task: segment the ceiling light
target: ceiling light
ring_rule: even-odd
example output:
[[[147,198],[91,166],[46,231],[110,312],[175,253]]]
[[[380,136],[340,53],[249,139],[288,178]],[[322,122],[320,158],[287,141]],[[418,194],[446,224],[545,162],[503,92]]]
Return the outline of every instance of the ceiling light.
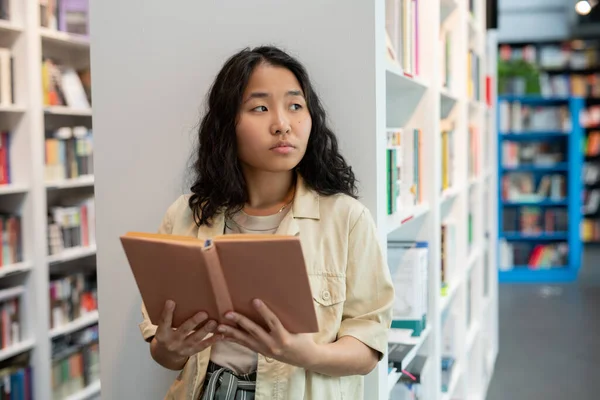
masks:
[[[580,15],[586,15],[590,13],[592,7],[591,7],[590,3],[586,0],[581,0],[576,3],[575,8],[576,12]]]

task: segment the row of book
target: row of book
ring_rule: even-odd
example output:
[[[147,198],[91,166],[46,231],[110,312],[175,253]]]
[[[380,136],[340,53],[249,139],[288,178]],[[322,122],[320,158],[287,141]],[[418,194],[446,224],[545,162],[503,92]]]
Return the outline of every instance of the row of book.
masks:
[[[600,131],[590,131],[587,136],[584,137],[582,141],[583,152],[584,156],[589,157],[595,157],[600,155]]]
[[[555,201],[564,201],[567,193],[566,180],[565,174],[546,174],[542,176],[536,181],[536,177],[533,173],[515,172],[502,175],[501,192],[501,197],[503,201],[520,202],[529,202],[533,203],[546,200]]]
[[[22,228],[21,220],[20,216],[12,214],[0,214],[0,267],[18,263],[23,261]]]
[[[100,379],[99,346],[98,325],[95,325],[67,335],[60,336],[52,341],[52,398],[57,399],[63,399],[80,391],[96,382]]]
[[[440,36],[440,48],[442,53],[440,57],[440,67],[441,81],[442,87],[446,88],[452,93],[453,86],[452,73],[453,75],[451,60],[451,56],[453,48],[452,38],[453,36],[451,31],[445,31]]]
[[[40,26],[51,29],[82,35],[88,35],[89,29],[89,0],[39,0],[40,8]]]
[[[2,131],[0,134],[0,185],[8,184],[12,184],[11,161],[11,133],[7,131]]]
[[[60,253],[66,249],[78,247],[86,247],[95,245],[96,241],[95,236],[95,206],[94,197],[82,200],[71,206],[58,206],[50,208],[48,218],[48,238],[49,254],[51,255]]]
[[[81,272],[65,276],[51,276],[49,286],[50,308],[51,308],[50,319],[50,325],[51,329],[59,327],[84,316],[96,310],[98,306],[97,301],[97,286],[95,274],[86,274]]]
[[[419,76],[419,27],[418,16],[419,0],[386,0],[386,7],[387,59],[401,68],[406,76]]]
[[[66,179],[71,179],[87,175],[93,175],[93,143],[92,130],[82,126],[74,127],[62,127],[56,130],[46,131],[45,148],[45,180],[48,182]]]
[[[596,162],[585,162],[583,166],[582,176],[582,180],[584,184],[589,186],[593,185],[600,184],[600,165]]]
[[[0,348],[4,349],[12,346],[20,342],[22,337],[21,326],[21,316],[20,312],[21,304],[20,296],[12,296],[0,302]],[[14,293],[14,289],[4,289],[0,290],[0,295],[5,294]]]
[[[559,242],[547,244],[539,244],[524,242],[510,242],[500,238],[499,243],[499,269],[503,271],[512,270],[516,266],[523,268],[534,269],[547,269],[551,268],[564,267],[568,265],[568,244],[565,242]]]
[[[468,165],[468,177],[476,177],[481,173],[480,168],[481,162],[480,164],[481,155],[479,150],[480,142],[480,132],[477,126],[470,124],[468,134],[469,142]]]
[[[418,129],[406,129],[398,131],[392,131],[388,132],[386,156],[386,175],[387,211],[388,215],[393,214],[402,208],[406,209],[418,204],[422,201],[421,162],[422,164],[422,131]]]
[[[560,141],[548,141],[544,142],[540,141],[525,142],[502,140],[502,165],[507,168],[516,167],[525,165],[552,166],[557,163],[565,161],[566,157],[566,146]]]
[[[600,189],[596,188],[591,189],[584,189],[582,199],[582,214],[589,216],[597,214],[599,210],[600,206]]]
[[[517,232],[526,235],[539,235],[543,233],[547,233],[564,232],[568,231],[568,210],[564,207],[547,207],[523,206],[521,207],[504,207],[502,214],[503,216],[502,221],[503,231],[512,233]]]
[[[442,157],[441,168],[441,192],[453,186],[454,182],[455,163],[454,156],[454,129],[448,129],[441,132],[441,153]]]
[[[19,355],[3,361],[0,365],[0,400],[33,400],[33,370],[30,364],[30,353],[23,353]]]
[[[584,41],[578,40],[577,43],[568,41],[560,44],[544,43],[523,46],[504,44],[499,47],[499,58],[516,61],[523,61],[537,65],[541,69],[552,71],[553,70],[569,69],[574,70],[583,70],[597,66],[600,62],[600,49],[595,41]]]
[[[428,286],[428,255],[429,251],[427,242],[410,242],[388,241],[388,262],[391,276],[396,292],[393,308],[392,323],[393,328],[412,330],[412,336],[419,336],[427,326],[428,302],[429,291]]]
[[[8,106],[14,104],[16,100],[15,96],[14,81],[14,72],[15,68],[14,63],[14,58],[11,49],[7,48],[0,48],[0,106]]]
[[[453,282],[457,273],[456,246],[456,223],[451,220],[447,220],[442,223],[441,228],[441,295],[446,297],[448,288],[451,282]]]
[[[583,128],[600,128],[600,105],[588,105],[580,114],[580,123]]]
[[[581,230],[580,235],[582,241],[587,242],[596,242],[600,241],[600,220],[596,219],[584,218],[581,223],[580,230]]]
[[[473,50],[469,50],[467,57],[467,67],[468,71],[467,84],[467,95],[469,99],[480,101],[482,96],[481,73],[481,61],[479,55]]]
[[[42,62],[42,74],[43,106],[67,106],[74,109],[88,110],[91,106],[91,80],[90,69],[86,68],[78,70],[70,66],[58,64],[56,61],[50,58],[45,58]]]
[[[568,106],[564,105],[558,106],[539,106],[523,104],[517,101],[510,102],[506,100],[501,100],[498,105],[499,111],[499,120],[500,132],[505,133],[517,133],[525,131],[562,131],[567,132],[571,130],[571,118]]]

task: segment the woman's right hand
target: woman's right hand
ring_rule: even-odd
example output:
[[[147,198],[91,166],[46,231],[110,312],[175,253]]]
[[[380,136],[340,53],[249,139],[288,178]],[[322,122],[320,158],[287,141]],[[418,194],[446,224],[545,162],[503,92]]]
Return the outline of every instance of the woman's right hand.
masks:
[[[151,353],[154,359],[160,364],[166,368],[174,370],[178,370],[182,369],[189,357],[204,350],[223,338],[222,334],[215,334],[208,338],[205,337],[214,331],[218,324],[214,320],[207,321],[208,315],[204,312],[200,312],[186,321],[179,327],[175,329],[172,326],[172,320],[175,303],[169,300],[166,303],[154,338],[151,343]]]

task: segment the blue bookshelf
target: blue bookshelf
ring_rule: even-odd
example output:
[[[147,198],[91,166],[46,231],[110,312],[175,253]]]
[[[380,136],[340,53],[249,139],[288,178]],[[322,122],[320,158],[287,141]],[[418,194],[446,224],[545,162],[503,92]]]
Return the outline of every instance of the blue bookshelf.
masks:
[[[497,118],[499,178],[498,183],[498,231],[499,240],[498,265],[501,265],[502,250],[507,248],[515,264],[508,270],[506,265],[499,272],[499,283],[552,283],[576,281],[581,262],[582,244],[580,237],[581,207],[581,176],[584,159],[581,153],[583,130],[579,121],[580,113],[585,106],[584,99],[576,97],[564,97],[516,96],[498,96]],[[559,126],[549,129],[521,129],[517,131],[503,131],[505,123],[501,122],[501,102],[512,112],[512,105],[533,107],[564,106],[568,108],[572,129],[562,131]],[[547,161],[532,163],[528,162],[510,166],[504,165],[503,152],[504,145],[507,141],[517,149],[532,143],[564,148],[564,158],[558,162]],[[512,186],[507,189],[505,181],[510,182],[516,174],[526,174],[532,178],[533,188],[538,188],[530,197],[505,200],[502,190],[513,190]],[[543,180],[551,181],[554,187],[554,175],[559,176],[559,182],[565,182],[563,198],[536,195]],[[506,224],[513,228],[528,223],[531,213],[538,216],[538,220],[543,220],[543,230],[525,234],[518,229],[507,229]],[[553,255],[554,249],[563,248],[565,243],[568,249],[562,258]],[[567,230],[554,229],[554,216],[561,214],[561,226]],[[519,159],[521,150],[517,150]],[[564,263],[556,260],[565,259]]]

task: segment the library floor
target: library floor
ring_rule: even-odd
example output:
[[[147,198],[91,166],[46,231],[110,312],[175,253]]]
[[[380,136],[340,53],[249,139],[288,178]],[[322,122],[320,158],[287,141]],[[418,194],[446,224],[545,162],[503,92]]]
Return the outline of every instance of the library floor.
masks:
[[[566,399],[597,400],[600,396],[600,248],[589,248],[584,255],[584,262],[578,283],[567,285],[499,285],[499,352],[493,378],[488,391],[487,400],[562,400]]]

